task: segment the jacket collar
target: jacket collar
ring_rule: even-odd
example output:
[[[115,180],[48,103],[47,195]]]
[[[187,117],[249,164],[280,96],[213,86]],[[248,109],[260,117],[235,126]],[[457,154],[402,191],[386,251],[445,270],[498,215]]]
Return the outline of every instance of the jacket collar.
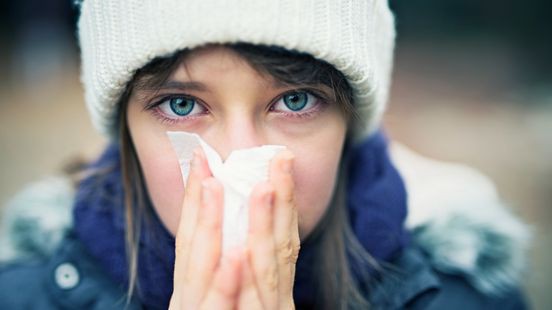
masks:
[[[441,283],[435,272],[422,252],[414,246],[406,248],[390,263],[386,264],[382,264],[382,270],[370,287],[370,298],[371,306],[375,309],[401,309],[422,294],[435,293],[440,289]]]
[[[127,301],[124,288],[116,284],[74,235],[70,230],[55,252],[49,258],[43,280],[46,289],[60,308],[84,308],[92,302],[101,309],[124,308],[132,310],[141,308],[140,303],[134,298],[126,305]],[[439,279],[426,258],[418,248],[408,246],[389,264],[383,264],[383,270],[381,276],[375,278],[370,287],[370,302],[372,309],[399,309],[403,308],[412,301],[423,294],[438,292],[441,287]]]
[[[525,254],[529,236],[528,228],[513,215],[501,204],[491,183],[484,177],[473,170],[430,160],[396,145],[391,150],[391,155],[405,181],[409,197],[409,208],[407,225],[413,233],[412,242],[422,249],[429,257],[431,266],[443,272],[464,275],[474,284],[479,291],[488,294],[497,294],[509,287],[518,283],[525,265]],[[49,256],[60,242],[63,235],[72,225],[71,211],[75,194],[70,181],[65,177],[53,177],[31,184],[12,199],[5,207],[3,211],[0,239],[0,263],[32,255]],[[26,227],[33,229],[21,229]]]

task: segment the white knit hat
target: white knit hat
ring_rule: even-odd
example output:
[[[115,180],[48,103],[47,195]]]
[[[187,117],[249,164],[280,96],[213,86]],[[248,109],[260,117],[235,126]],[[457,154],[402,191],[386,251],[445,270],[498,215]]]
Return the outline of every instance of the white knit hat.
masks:
[[[393,17],[385,0],[167,0],[84,0],[81,5],[81,13],[78,26],[82,63],[82,81],[84,85],[86,102],[95,127],[108,136],[114,132],[116,122],[117,102],[123,91],[135,72],[156,57],[169,56],[178,50],[200,46],[209,43],[228,43],[245,42],[254,44],[275,45],[291,50],[307,53],[331,64],[345,75],[353,89],[355,104],[362,120],[354,130],[356,139],[362,138],[377,128],[385,108],[390,81],[395,33]]]

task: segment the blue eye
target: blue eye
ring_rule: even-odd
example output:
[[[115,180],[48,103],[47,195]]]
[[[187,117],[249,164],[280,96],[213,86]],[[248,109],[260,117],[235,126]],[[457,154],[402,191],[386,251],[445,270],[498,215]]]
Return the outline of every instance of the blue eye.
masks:
[[[176,118],[194,115],[205,111],[205,108],[192,97],[182,96],[172,97],[165,99],[159,104],[159,108],[163,113],[172,118]]]
[[[318,101],[319,101],[317,97],[306,91],[294,91],[285,94],[276,102],[272,108],[274,111],[285,112],[295,112],[300,113],[304,111],[310,110],[317,105]]]
[[[283,100],[286,107],[293,111],[299,111],[301,110],[307,105],[309,97],[307,93],[305,92],[296,92],[288,94],[287,94],[283,96]]]
[[[181,116],[185,116],[189,114],[193,109],[195,105],[195,100],[194,100],[190,98],[180,97],[175,97],[177,98],[173,98],[169,99],[169,105],[171,110],[177,115]]]

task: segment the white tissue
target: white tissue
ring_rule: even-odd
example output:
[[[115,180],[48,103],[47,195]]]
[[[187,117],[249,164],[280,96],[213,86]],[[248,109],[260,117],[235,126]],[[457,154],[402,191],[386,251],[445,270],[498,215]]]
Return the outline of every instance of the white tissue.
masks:
[[[222,248],[223,252],[232,247],[245,244],[248,230],[248,222],[249,198],[254,185],[268,179],[269,163],[272,158],[286,147],[275,145],[266,145],[248,149],[234,150],[224,162],[216,151],[197,135],[185,132],[166,132],[178,157],[184,183],[186,185],[190,170],[190,165],[193,155],[193,150],[199,146],[203,149],[210,169],[214,177],[222,183],[224,190],[224,200]]]

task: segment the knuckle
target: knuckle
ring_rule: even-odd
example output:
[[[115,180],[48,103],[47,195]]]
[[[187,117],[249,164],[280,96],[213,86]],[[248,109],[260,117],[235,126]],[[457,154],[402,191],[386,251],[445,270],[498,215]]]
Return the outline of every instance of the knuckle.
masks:
[[[301,248],[300,241],[298,234],[294,234],[291,240],[290,245],[290,249],[289,260],[290,264],[294,264],[296,263],[299,256],[300,248]]]
[[[294,250],[295,250],[290,239],[286,239],[278,243],[276,246],[277,251],[279,259],[281,264],[286,264],[286,265],[291,263],[295,261],[293,260],[294,256]]]
[[[294,191],[293,192],[292,188],[285,188],[284,186],[284,188],[280,194],[281,200],[284,203],[288,205],[294,205],[295,198]]]
[[[265,267],[260,270],[260,274],[266,284],[267,288],[268,288],[272,291],[276,291],[278,287],[278,277],[277,266],[273,264],[270,265]]]
[[[284,202],[287,204],[292,205],[290,206],[294,207],[294,194],[292,190],[285,192],[284,197]]]
[[[287,239],[279,241],[276,245],[276,249],[278,253],[286,253],[290,251],[292,247],[291,246],[291,240],[286,238]]]
[[[294,243],[292,251],[291,260],[292,263],[296,263],[297,260],[299,255],[300,249],[301,247],[299,243],[295,244]]]

